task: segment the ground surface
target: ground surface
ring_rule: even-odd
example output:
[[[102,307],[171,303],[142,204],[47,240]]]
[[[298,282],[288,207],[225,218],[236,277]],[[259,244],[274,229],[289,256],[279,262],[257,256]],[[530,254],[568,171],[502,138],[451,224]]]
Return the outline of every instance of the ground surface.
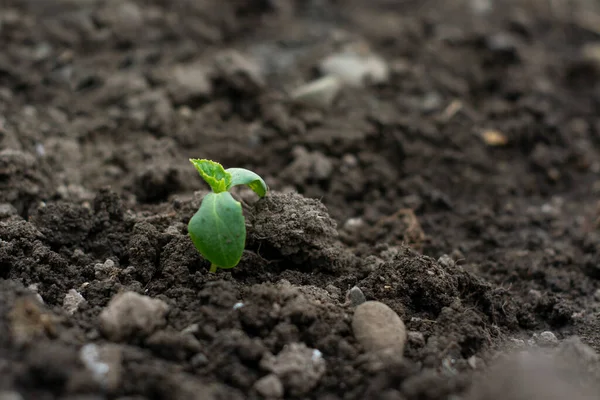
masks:
[[[535,1],[513,3],[487,1],[199,1],[3,0],[0,9],[0,388],[25,399],[223,399],[262,398],[261,393],[277,394],[277,381],[283,384],[286,397],[325,399],[462,399],[487,366],[494,351],[551,330],[561,340],[574,335],[600,351],[600,239],[597,198],[600,187],[600,72],[595,24],[600,16],[587,3]],[[249,167],[266,178],[273,195],[260,201],[249,195],[248,248],[238,268],[212,275],[186,235],[186,223],[196,210],[206,187],[187,159],[212,158],[227,166]],[[314,78],[319,60],[358,40],[383,57],[390,70],[388,82],[344,89],[326,110],[290,104],[287,92]],[[352,334],[352,306],[345,304],[347,290],[357,285],[369,300],[384,302],[400,315],[410,333],[403,358],[384,363],[367,355]],[[162,300],[169,307],[164,317],[142,322],[147,328],[113,334],[101,324],[101,314],[114,295],[128,290]],[[295,342],[320,351],[325,364],[308,365],[307,376],[278,371],[279,380],[256,382],[278,368],[267,361]],[[76,310],[70,308],[74,294],[72,288],[85,298]],[[94,371],[89,365],[109,366],[109,373]]]

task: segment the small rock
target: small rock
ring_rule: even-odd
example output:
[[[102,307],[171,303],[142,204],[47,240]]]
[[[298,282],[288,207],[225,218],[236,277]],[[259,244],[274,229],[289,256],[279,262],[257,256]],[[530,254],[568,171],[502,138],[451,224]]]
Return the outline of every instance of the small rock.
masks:
[[[181,333],[184,334],[194,334],[199,332],[200,331],[199,326],[199,324],[192,324],[182,330]]]
[[[272,373],[256,381],[254,385],[254,389],[262,396],[266,398],[273,399],[282,398],[284,394],[284,389],[283,385],[277,375]]]
[[[63,303],[63,308],[69,315],[73,315],[77,311],[79,307],[85,300],[83,296],[78,292],[74,289],[70,289],[65,296]]]
[[[291,98],[297,103],[309,106],[326,109],[330,107],[337,96],[342,87],[342,83],[337,77],[327,75],[318,79],[317,79],[295,89],[291,94]]]
[[[42,304],[44,304],[44,301],[42,297],[39,293],[39,283],[35,283],[28,286],[27,289],[28,289],[34,293],[37,300]]]
[[[305,395],[313,389],[318,383],[326,371],[326,363],[319,351],[308,348],[304,343],[293,343],[285,346],[277,356],[270,354],[264,356],[260,364],[262,368],[273,373],[280,379],[287,391],[292,396],[301,396]]]
[[[355,231],[363,227],[364,226],[364,222],[362,218],[358,217],[354,218],[349,218],[344,224],[343,228],[346,230],[351,231]]]
[[[361,289],[356,286],[353,286],[348,292],[346,296],[346,303],[351,305],[353,307],[357,307],[357,306],[366,302],[366,298],[364,294]]]
[[[107,337],[114,341],[118,341],[126,339],[136,334],[147,336],[154,332],[156,329],[166,324],[165,317],[169,309],[168,305],[164,301],[146,296],[133,292],[120,293],[113,297],[108,305],[101,313],[99,317],[100,321],[100,329]]]
[[[86,344],[81,348],[79,353],[81,361],[91,373],[94,379],[104,390],[114,390],[118,387],[121,380],[122,368],[122,354],[120,349],[114,345],[105,345],[99,346],[95,344]]]
[[[320,62],[319,67],[320,72],[325,75],[330,75],[339,78],[341,82],[349,86],[356,87],[360,87],[368,83],[382,83],[388,80],[389,76],[389,68],[384,59],[371,53],[365,48],[354,46],[350,46],[341,52],[330,55]]]
[[[546,347],[553,347],[558,345],[559,341],[555,335],[555,334],[549,331],[545,331],[541,333],[540,332],[539,336],[534,335],[534,339],[539,346]]]
[[[377,351],[392,348],[402,355],[407,338],[405,325],[398,315],[389,307],[381,302],[373,301],[367,301],[356,308],[352,322],[352,327],[356,338],[366,351]]]

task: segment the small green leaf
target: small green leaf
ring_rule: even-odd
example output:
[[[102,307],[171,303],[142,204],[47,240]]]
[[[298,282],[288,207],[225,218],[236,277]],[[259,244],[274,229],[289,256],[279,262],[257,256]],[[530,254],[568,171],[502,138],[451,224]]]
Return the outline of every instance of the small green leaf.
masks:
[[[203,159],[190,159],[190,161],[198,171],[203,179],[208,183],[212,190],[216,193],[220,193],[226,191],[231,184],[232,179],[231,174],[225,171],[222,165],[211,160]]]
[[[227,188],[228,190],[232,187],[236,185],[246,185],[255,192],[258,196],[263,197],[267,194],[268,188],[264,180],[257,174],[249,170],[241,168],[230,168],[224,171],[230,174],[232,178],[231,182]]]
[[[228,191],[217,193],[210,193],[205,196],[198,211],[190,220],[188,226],[188,231],[192,241],[199,252],[214,266],[224,269],[234,268],[239,262],[245,249],[246,232],[245,221],[240,203],[233,198]]]

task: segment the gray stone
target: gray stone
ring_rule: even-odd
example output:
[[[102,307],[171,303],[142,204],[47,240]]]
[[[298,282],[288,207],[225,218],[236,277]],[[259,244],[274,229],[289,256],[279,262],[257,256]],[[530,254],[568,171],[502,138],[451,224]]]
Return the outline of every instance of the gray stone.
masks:
[[[545,331],[543,332],[542,332],[538,335],[533,334],[533,338],[536,344],[543,347],[553,347],[558,345],[559,341],[555,335],[555,334],[549,331]]]
[[[377,351],[391,348],[399,353],[403,353],[407,337],[405,325],[398,315],[389,307],[381,302],[373,301],[367,301],[356,308],[352,323],[352,327],[356,338],[366,351]]]
[[[346,297],[347,301],[352,307],[356,307],[366,302],[366,298],[364,294],[361,289],[356,286],[353,286],[348,292]]]

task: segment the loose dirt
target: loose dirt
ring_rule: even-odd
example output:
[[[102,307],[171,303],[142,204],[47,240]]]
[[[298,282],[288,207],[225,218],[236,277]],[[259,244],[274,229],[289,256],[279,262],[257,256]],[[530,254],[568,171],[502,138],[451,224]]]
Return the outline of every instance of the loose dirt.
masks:
[[[592,383],[600,379],[600,270],[600,116],[600,7],[589,1],[334,1],[277,1],[3,0],[0,7],[0,399],[261,399],[266,398],[426,400],[505,399],[502,387],[515,383],[514,399],[543,395],[531,390],[547,377],[559,386],[551,392],[578,395],[573,381],[533,360],[520,367],[532,377],[516,383],[509,372],[490,368],[500,353],[536,347],[577,355]],[[263,176],[272,190],[264,200],[243,189],[234,193],[247,203],[248,242],[239,267],[212,274],[188,238],[186,226],[207,190],[188,158],[210,158],[228,167],[247,167]],[[343,87],[325,108],[294,104],[288,93],[317,77],[321,59],[350,49],[380,57],[373,79]],[[368,300],[384,303],[401,317],[407,332],[404,354],[367,352],[352,333],[354,305],[346,293],[356,285]],[[137,300],[109,309],[124,294]]]

